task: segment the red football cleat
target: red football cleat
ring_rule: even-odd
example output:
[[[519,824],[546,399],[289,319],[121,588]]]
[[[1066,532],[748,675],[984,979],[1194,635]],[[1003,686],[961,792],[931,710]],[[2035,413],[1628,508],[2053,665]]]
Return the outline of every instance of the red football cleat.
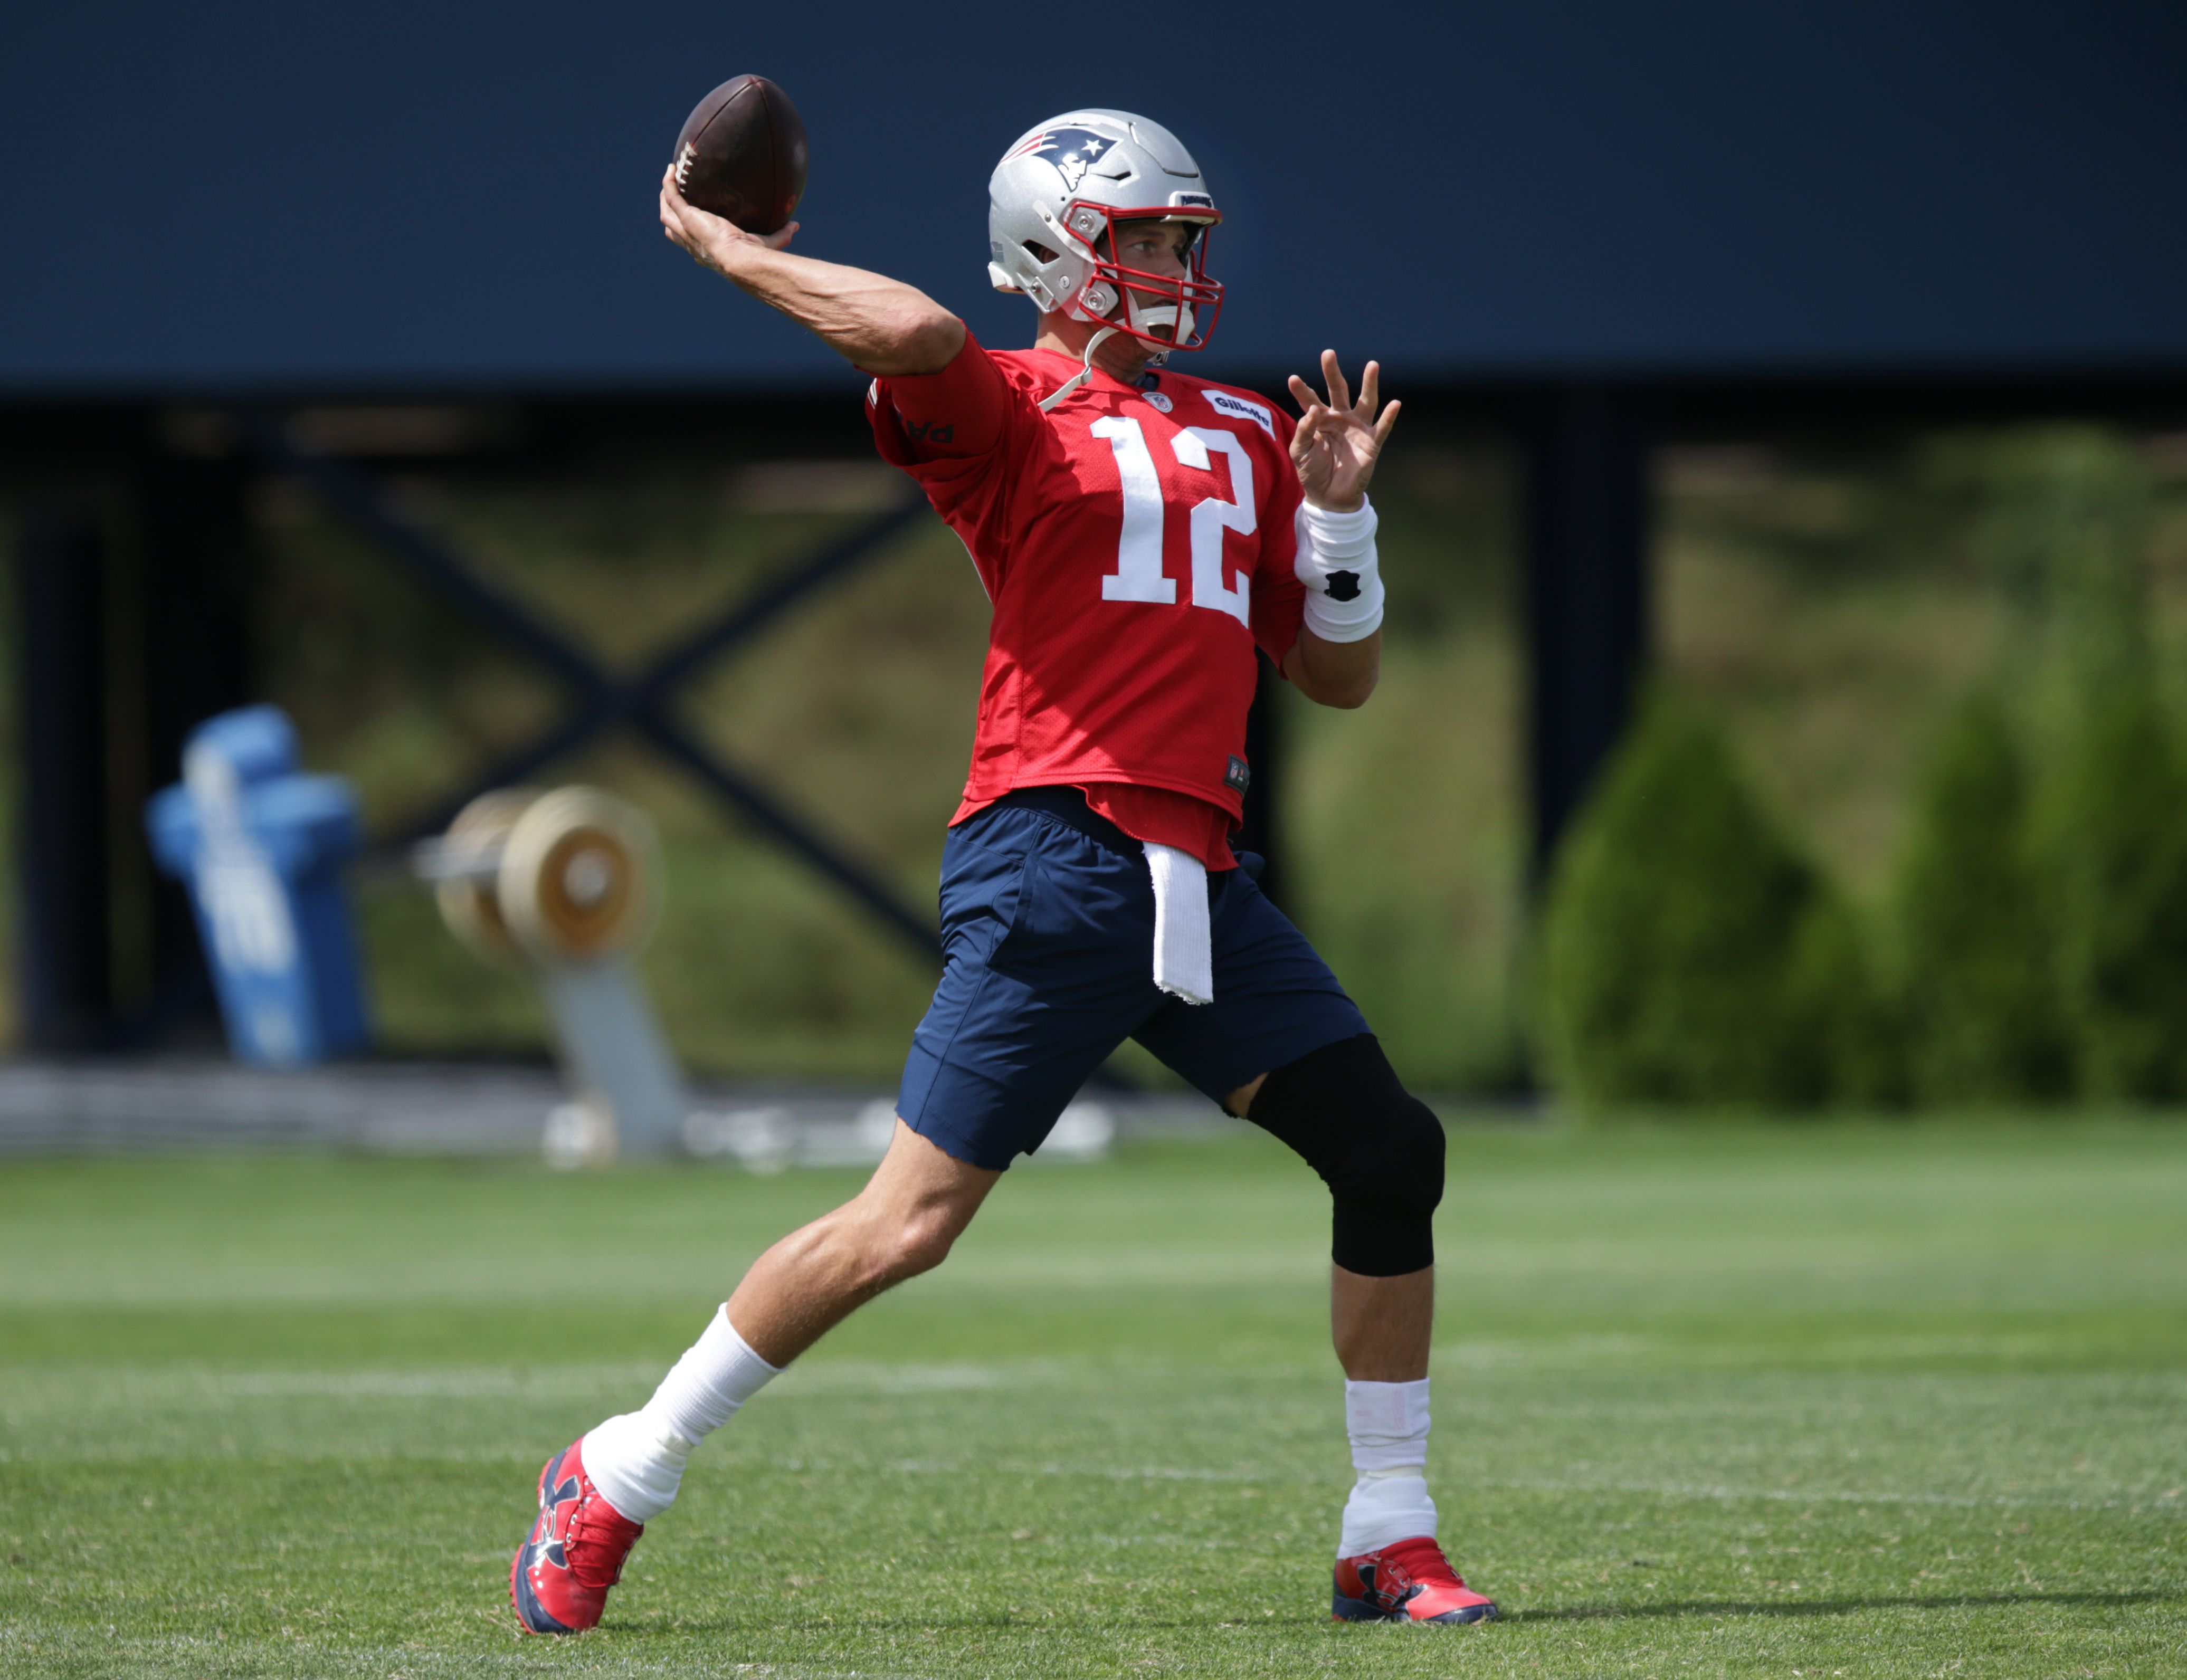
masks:
[[[1408,1621],[1443,1624],[1465,1624],[1495,1619],[1499,1612],[1493,1600],[1469,1588],[1452,1568],[1436,1540],[1421,1537],[1400,1541],[1375,1552],[1339,1560],[1335,1566],[1333,1618],[1350,1621]]]
[[[624,1562],[644,1526],[622,1517],[596,1489],[582,1469],[580,1439],[548,1461],[539,1477],[539,1516],[511,1562],[511,1597],[523,1627],[532,1633],[565,1634],[592,1628],[600,1618],[608,1589],[618,1581]]]

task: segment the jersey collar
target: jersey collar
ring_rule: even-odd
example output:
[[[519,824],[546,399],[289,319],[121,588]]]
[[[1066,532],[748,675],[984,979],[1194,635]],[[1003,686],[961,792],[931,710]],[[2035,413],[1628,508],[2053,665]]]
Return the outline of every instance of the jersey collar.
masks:
[[[1092,371],[1092,376],[1073,396],[1097,389],[1116,395],[1137,396],[1157,389],[1160,369],[1151,367],[1145,370],[1136,383],[1127,384],[1110,375],[1096,363]],[[1065,352],[1035,346],[1034,351],[1049,357],[1055,362],[1065,368],[1071,374],[1077,374],[1082,365],[1080,358]]]

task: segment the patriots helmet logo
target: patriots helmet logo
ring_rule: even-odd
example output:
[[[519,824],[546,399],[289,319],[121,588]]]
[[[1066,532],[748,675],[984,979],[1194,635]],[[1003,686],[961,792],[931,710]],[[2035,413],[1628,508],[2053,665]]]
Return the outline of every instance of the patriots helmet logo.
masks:
[[[1041,156],[1057,168],[1064,179],[1067,192],[1076,192],[1087,172],[1116,143],[1106,137],[1084,128],[1059,128],[1043,131],[1031,138],[1014,156]]]

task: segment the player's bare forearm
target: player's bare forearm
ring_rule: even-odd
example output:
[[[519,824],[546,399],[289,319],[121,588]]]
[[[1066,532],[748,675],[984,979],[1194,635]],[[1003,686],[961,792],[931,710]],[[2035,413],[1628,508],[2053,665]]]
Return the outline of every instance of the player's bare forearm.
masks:
[[[881,376],[897,376],[938,372],[948,364],[965,341],[962,322],[916,289],[873,273],[756,246],[737,248],[721,272],[746,292],[807,328],[859,368]]]
[[[1284,660],[1283,673],[1300,692],[1316,703],[1340,709],[1355,709],[1363,705],[1374,692],[1379,679],[1380,655],[1382,637],[1379,629],[1356,642],[1341,643],[1327,641],[1303,628]]]
[[[954,357],[965,341],[962,321],[915,288],[869,271],[796,256],[784,249],[798,228],[794,222],[775,234],[759,237],[691,205],[676,191],[672,174],[661,184],[661,217],[666,235],[699,261],[812,331],[857,368],[889,378],[938,372]]]

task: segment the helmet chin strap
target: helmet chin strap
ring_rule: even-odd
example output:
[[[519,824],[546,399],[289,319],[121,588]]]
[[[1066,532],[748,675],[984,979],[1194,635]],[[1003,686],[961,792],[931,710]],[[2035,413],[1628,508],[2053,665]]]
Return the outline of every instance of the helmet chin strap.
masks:
[[[1112,324],[1102,328],[1091,336],[1085,349],[1083,364],[1080,371],[1054,392],[1037,405],[1042,413],[1049,412],[1090,379],[1095,351],[1101,344],[1122,329]]]

